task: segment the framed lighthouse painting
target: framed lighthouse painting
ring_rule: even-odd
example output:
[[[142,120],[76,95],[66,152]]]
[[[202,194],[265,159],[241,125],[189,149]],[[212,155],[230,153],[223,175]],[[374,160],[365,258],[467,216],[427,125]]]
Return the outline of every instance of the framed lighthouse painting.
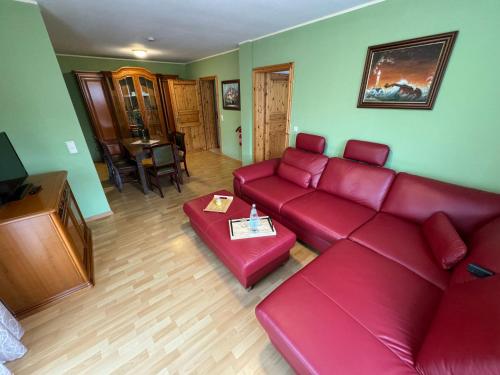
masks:
[[[451,32],[380,45],[372,46],[368,48],[358,101],[358,107],[379,108],[432,109],[458,32]]]

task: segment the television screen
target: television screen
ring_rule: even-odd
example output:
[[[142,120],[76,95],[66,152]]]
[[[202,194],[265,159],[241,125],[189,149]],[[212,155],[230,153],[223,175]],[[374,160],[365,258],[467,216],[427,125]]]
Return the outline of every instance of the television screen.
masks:
[[[0,132],[0,193],[7,194],[13,191],[21,184],[22,184],[28,175],[27,172],[18,156],[5,132]]]

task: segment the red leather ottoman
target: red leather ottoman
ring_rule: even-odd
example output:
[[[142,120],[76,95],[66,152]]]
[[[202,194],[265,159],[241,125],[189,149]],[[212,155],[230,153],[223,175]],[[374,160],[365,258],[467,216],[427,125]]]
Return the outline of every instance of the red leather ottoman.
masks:
[[[288,260],[291,247],[295,244],[296,238],[295,234],[276,221],[272,221],[278,233],[274,236],[236,240],[231,240],[229,234],[228,220],[240,218],[249,216],[251,207],[243,200],[235,196],[229,209],[225,214],[220,213],[204,212],[203,209],[208,205],[214,194],[225,195],[233,195],[230,191],[222,190],[186,202],[183,206],[184,211],[189,218],[193,228],[207,245],[236,277],[245,288],[251,287],[258,281]]]

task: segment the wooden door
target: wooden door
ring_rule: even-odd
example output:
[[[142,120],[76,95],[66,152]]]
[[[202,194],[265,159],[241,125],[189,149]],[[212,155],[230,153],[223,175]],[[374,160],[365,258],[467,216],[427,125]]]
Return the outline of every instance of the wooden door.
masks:
[[[276,65],[258,68],[253,69],[253,149],[254,161],[257,162],[282,156],[283,151],[288,147],[289,143],[290,116],[291,110],[291,97],[293,78],[293,63]]]
[[[119,124],[115,115],[113,106],[114,104],[106,82],[105,76],[101,73],[95,72],[81,72],[75,71],[74,73],[78,81],[82,95],[84,99],[95,137],[101,141],[114,140],[120,138]]]
[[[171,97],[172,106],[176,130],[185,133],[186,149],[192,151],[206,150],[206,143],[199,92],[199,86],[197,81],[193,80],[168,80],[169,90]]]
[[[202,107],[203,120],[205,131],[207,147],[208,149],[219,148],[217,118],[217,111],[215,93],[215,80],[201,79],[199,83],[200,85],[200,95]]]
[[[264,156],[265,160],[281,157],[284,151],[288,146],[288,130],[287,126],[288,106],[288,95],[289,89],[288,74],[271,72],[265,74],[266,85],[264,127]]]

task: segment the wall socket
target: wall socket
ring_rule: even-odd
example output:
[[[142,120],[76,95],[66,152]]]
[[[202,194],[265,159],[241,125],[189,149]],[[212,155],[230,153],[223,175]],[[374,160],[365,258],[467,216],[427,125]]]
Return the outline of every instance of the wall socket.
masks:
[[[66,141],[65,143],[69,153],[72,154],[77,154],[78,152],[75,142],[71,140],[72,141]]]

